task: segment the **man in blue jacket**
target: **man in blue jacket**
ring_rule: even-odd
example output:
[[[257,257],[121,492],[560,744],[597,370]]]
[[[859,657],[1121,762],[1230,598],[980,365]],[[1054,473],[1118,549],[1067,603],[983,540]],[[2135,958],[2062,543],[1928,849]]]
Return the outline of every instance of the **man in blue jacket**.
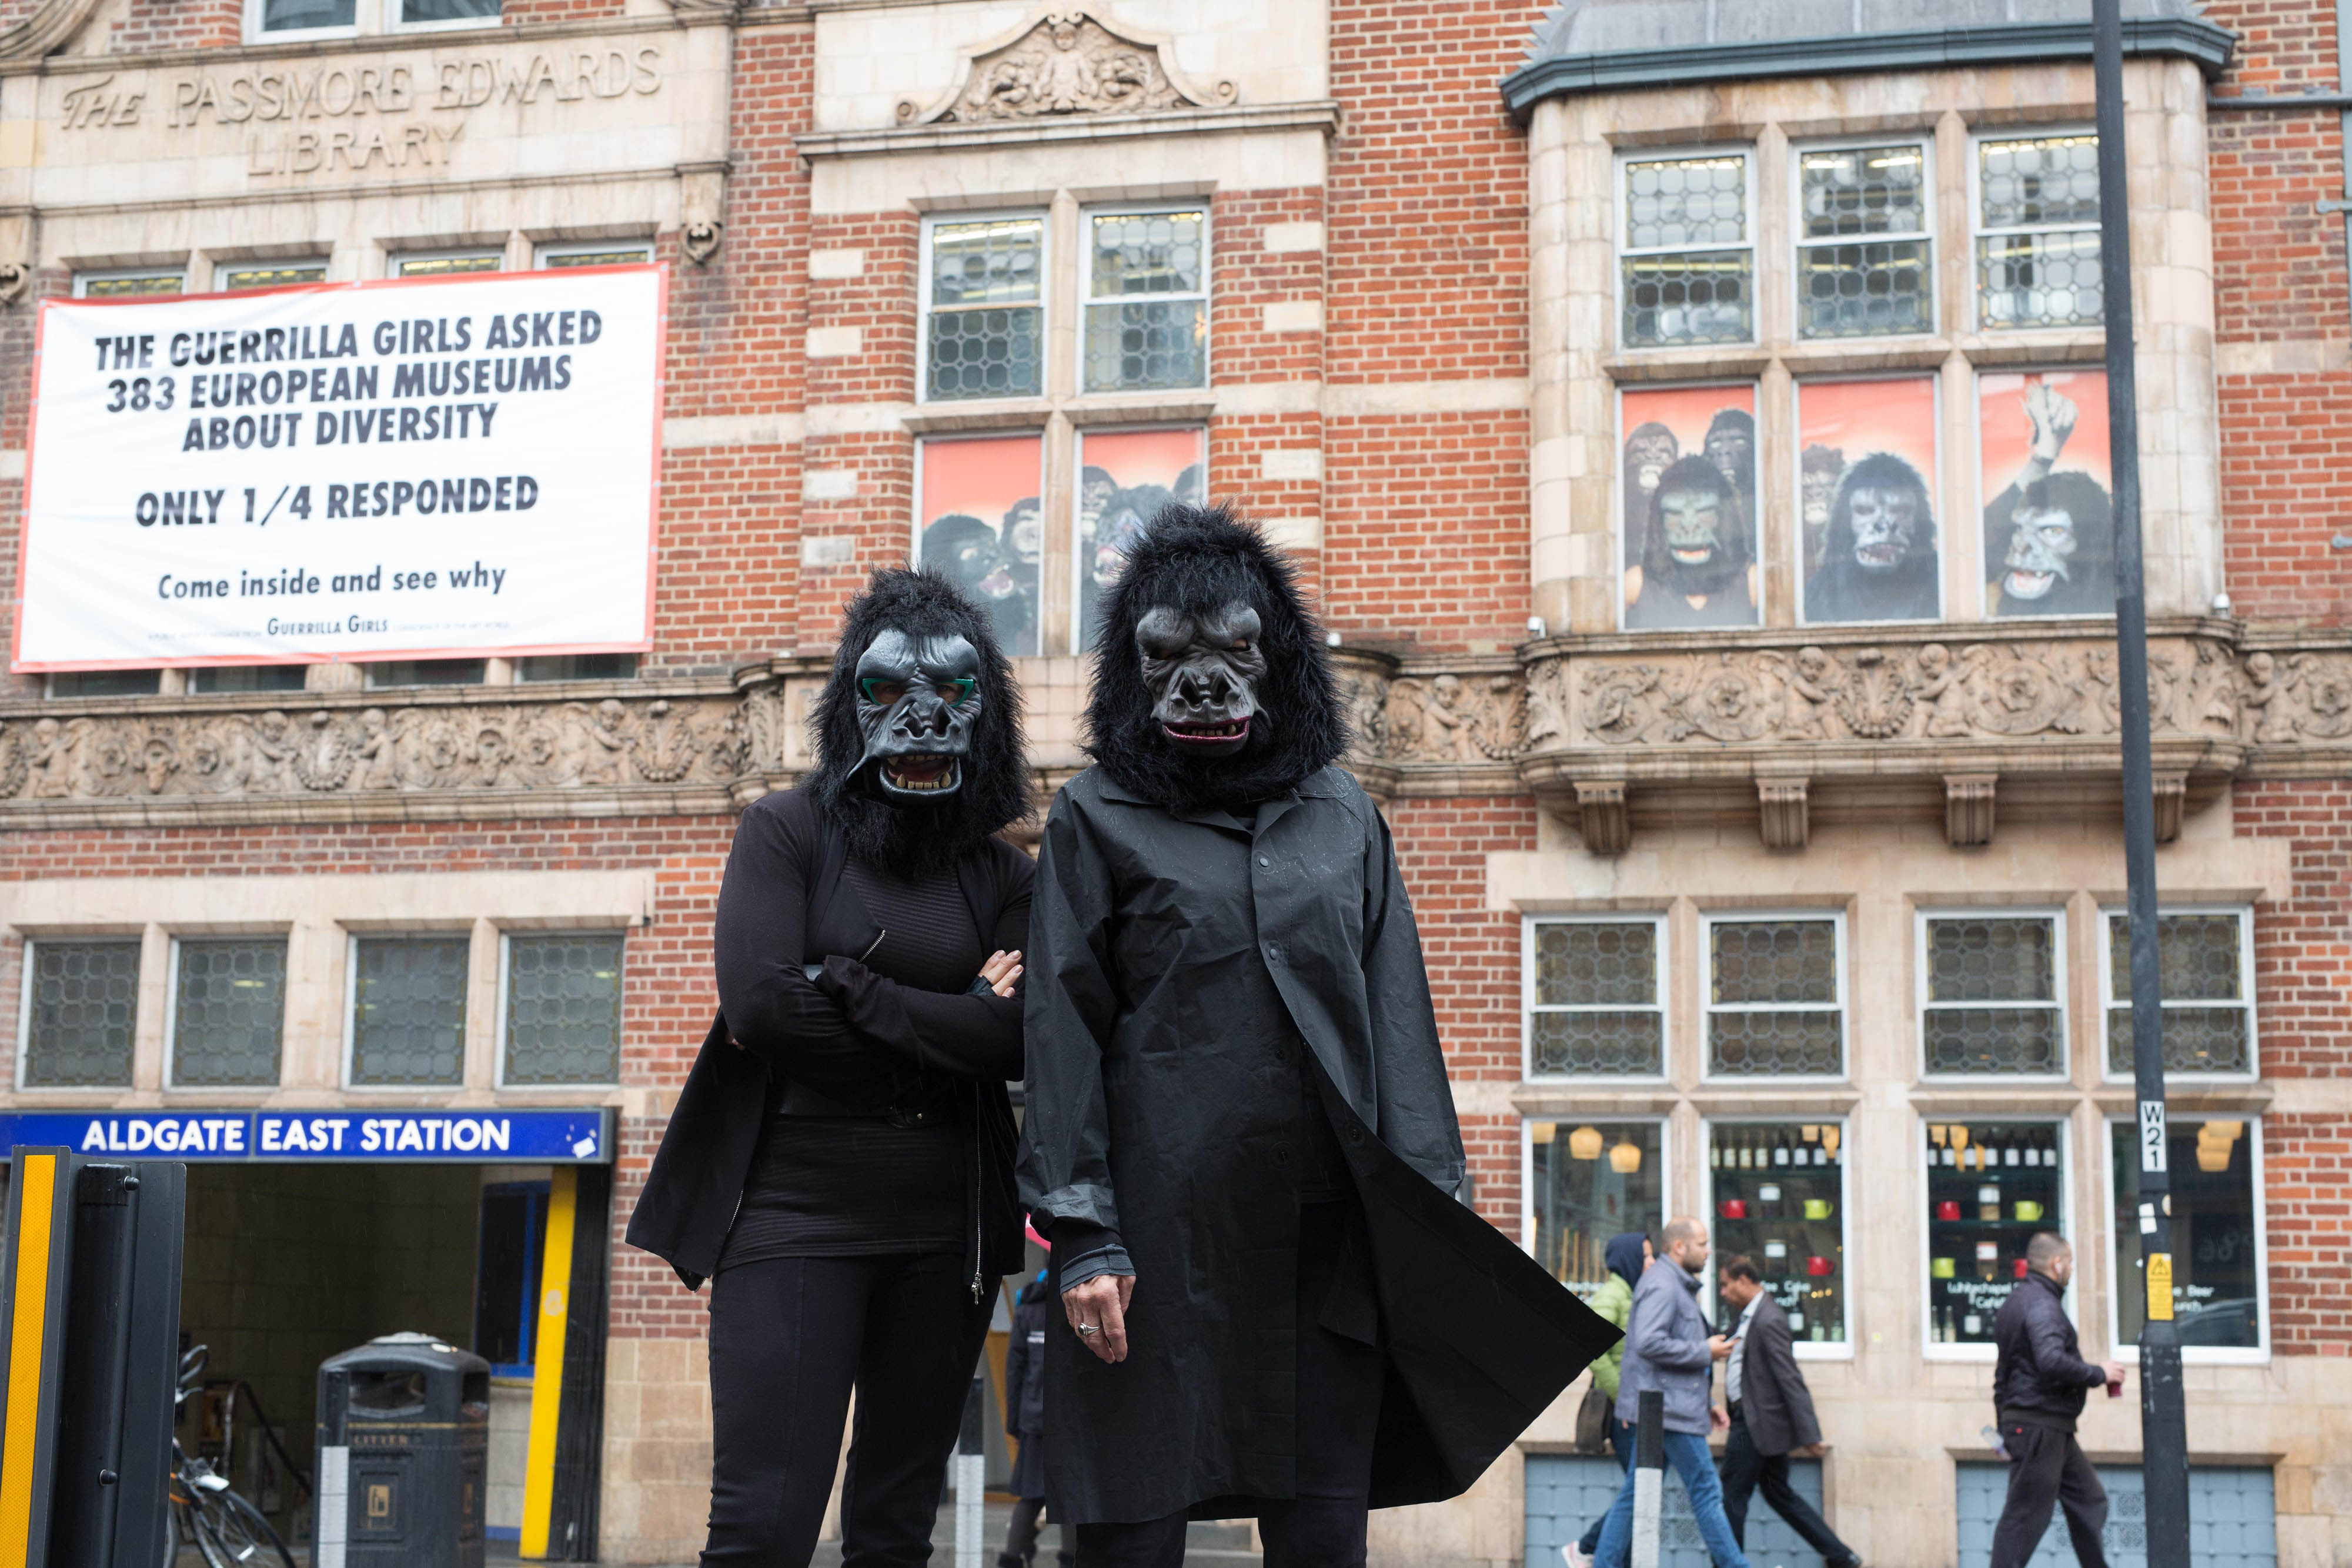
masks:
[[[2105,1490],[2075,1437],[2075,1426],[2090,1387],[2120,1384],[2126,1370],[2121,1363],[2091,1364],[2081,1359],[2075,1328],[2064,1311],[2063,1293],[2073,1272],[2074,1256],[2064,1238],[2043,1231],[2032,1237],[2027,1249],[2028,1273],[2004,1301],[1995,1320],[1995,1399],[2001,1439],[2011,1463],[2006,1504],[1993,1536],[1990,1568],[2023,1568],[2049,1526],[2053,1500],[2063,1509],[2076,1558],[2083,1568],[2106,1568],[2101,1537],[2108,1509]]]
[[[1728,1414],[1711,1406],[1713,1364],[1730,1356],[1734,1342],[1712,1332],[1698,1306],[1699,1278],[1710,1254],[1705,1222],[1686,1218],[1671,1220],[1663,1230],[1663,1252],[1641,1277],[1633,1296],[1620,1377],[1617,1415],[1622,1421],[1637,1422],[1642,1391],[1655,1388],[1664,1394],[1664,1458],[1683,1481],[1699,1531],[1717,1568],[1748,1568],[1729,1523],[1707,1439],[1712,1428],[1728,1425]],[[1604,1523],[1595,1560],[1600,1568],[1624,1568],[1629,1557],[1635,1472],[1631,1468]]]

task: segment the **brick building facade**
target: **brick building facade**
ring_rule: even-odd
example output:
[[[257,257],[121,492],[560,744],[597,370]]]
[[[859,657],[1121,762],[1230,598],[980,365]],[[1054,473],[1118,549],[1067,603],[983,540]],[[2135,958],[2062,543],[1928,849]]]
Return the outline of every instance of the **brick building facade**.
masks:
[[[1061,12],[991,0],[16,0],[0,14],[0,492],[20,503],[37,300],[603,260],[667,264],[667,363],[653,643],[635,660],[15,676],[0,705],[0,1016],[17,1020],[0,1112],[601,1106],[617,1147],[579,1249],[606,1303],[561,1394],[602,1458],[557,1505],[551,1551],[675,1563],[697,1549],[709,1476],[702,1301],[617,1238],[711,1009],[710,913],[736,810],[797,775],[838,609],[869,569],[963,536],[1007,581],[1041,788],[1076,769],[1087,576],[1114,569],[1119,508],[1198,489],[1262,517],[1319,596],[1357,711],[1357,771],[1386,805],[1415,902],[1481,1211],[1580,1288],[1606,1234],[1703,1210],[1792,1305],[1832,1448],[1805,1479],[1870,1561],[1938,1568],[1982,1550],[1990,1310],[2032,1227],[2063,1221],[2083,1258],[2072,1304],[2090,1355],[2129,1344],[2137,1264],[2119,1231],[2109,944],[2123,893],[2110,622],[2004,602],[2007,461],[2032,452],[2028,392],[2061,392],[2080,417],[2057,466],[2100,475],[2099,316],[2080,235],[2091,97],[2086,5],[1805,5],[1143,1]],[[2352,1562],[2345,954],[2352,674],[2340,463],[2352,423],[2352,278],[2346,267],[2338,15],[2315,0],[2135,0],[2127,70],[2164,894],[2186,1007],[2173,1091],[2178,1158],[2212,1165],[2205,1260],[2184,1263],[2200,1518],[2248,1519],[2212,1561]],[[310,1368],[364,1334],[420,1327],[492,1354],[506,1466],[551,1371],[485,1327],[494,1228],[551,1199],[545,1166],[199,1171],[192,1197],[188,1322],[306,1452]],[[1381,1518],[1381,1562],[1516,1563],[1574,1531],[1608,1464],[1570,1454],[1577,1389],[1463,1501]],[[1752,574],[1662,624],[1629,444],[1653,415],[1687,462],[1729,411],[1747,421],[1747,465],[1717,464]],[[1832,614],[1804,479],[1810,450],[1906,454],[1927,612]],[[436,936],[449,952],[455,1075],[373,1088],[352,1078],[353,999],[374,944]],[[269,1082],[186,1088],[186,956],[205,942],[278,952],[280,1018]],[[515,955],[582,933],[620,945],[579,973],[617,1040],[612,1068],[514,1086]],[[406,68],[428,153],[367,154],[365,113],[331,84]],[[326,95],[283,117],[183,114],[202,82],[315,73]],[[388,762],[316,785],[271,737],[385,735]],[[2126,1400],[2085,1423],[2126,1500],[2138,1432]],[[488,103],[436,105],[428,84],[480,67],[509,86]],[[73,985],[114,1007],[48,1066]],[[616,758],[605,768],[530,762],[533,727]],[[491,1525],[530,1536],[520,1482],[493,1481]],[[586,85],[607,50],[646,63],[625,93]]]

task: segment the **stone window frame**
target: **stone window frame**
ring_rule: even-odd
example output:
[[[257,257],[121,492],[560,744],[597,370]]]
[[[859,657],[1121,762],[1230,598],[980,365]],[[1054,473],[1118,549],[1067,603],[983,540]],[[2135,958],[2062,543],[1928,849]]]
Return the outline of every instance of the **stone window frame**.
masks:
[[[1760,241],[1759,200],[1762,193],[1758,148],[1753,141],[1701,141],[1618,147],[1612,158],[1610,199],[1612,214],[1610,235],[1613,308],[1607,337],[1618,352],[1639,354],[1687,354],[1710,350],[1735,355],[1752,350],[1764,340],[1760,308],[1766,264]],[[1696,249],[1720,251],[1746,250],[1748,256],[1748,332],[1745,338],[1701,344],[1627,344],[1622,339],[1626,309],[1624,261],[1630,257],[1681,254]],[[1747,237],[1744,246],[1633,247],[1627,241],[1632,214],[1626,182],[1630,163],[1701,159],[1737,154],[1744,163],[1743,190]]]
[[[163,1000],[162,1088],[168,1092],[219,1094],[265,1091],[283,1084],[286,1070],[286,1033],[288,1005],[293,983],[290,926],[246,931],[168,930],[168,946]],[[279,1002],[278,1085],[180,1084],[175,1080],[182,950],[184,942],[236,941],[275,941],[284,951]]]
[[[171,292],[184,297],[188,291],[189,269],[184,262],[171,265],[121,268],[100,268],[75,271],[72,281],[72,297],[78,299],[89,298],[89,286],[95,283],[159,279],[169,277],[176,280],[180,287]]]
[[[1919,131],[1791,139],[1789,147],[1787,267],[1792,341],[1802,344],[1869,344],[1893,340],[1934,339],[1942,329],[1937,298],[1939,286],[1936,259],[1942,242],[1937,222],[1942,172],[1937,167],[1933,131]],[[1803,330],[1805,278],[1801,257],[1806,250],[1849,243],[1904,242],[1913,240],[1927,246],[1924,273],[1928,319],[1923,328],[1911,331],[1815,336]],[[1924,223],[1917,231],[1853,239],[1807,240],[1803,233],[1802,162],[1808,153],[1906,146],[1918,151],[1923,162],[1922,202]]]
[[[402,21],[400,12],[404,0],[355,0],[352,23],[345,25],[268,30],[265,26],[267,0],[247,0],[243,7],[242,41],[248,46],[293,41],[309,42],[393,35],[487,30],[502,26],[503,16],[414,23]]]
[[[1071,311],[1076,362],[1072,385],[1077,398],[1208,392],[1213,382],[1215,335],[1214,287],[1214,217],[1213,198],[1205,193],[1196,197],[1128,201],[1095,201],[1082,204],[1078,210],[1078,242]],[[1090,225],[1098,218],[1153,215],[1197,210],[1201,223],[1201,287],[1196,294],[1140,296],[1132,298],[1171,300],[1199,298],[1202,310],[1205,335],[1202,354],[1202,380],[1192,387],[1139,388],[1112,387],[1089,389],[1087,385],[1087,315],[1091,307],[1127,296],[1099,299],[1093,294]],[[1060,280],[1051,265],[1049,224],[1048,255],[1045,257],[1047,292]],[[1049,337],[1052,312],[1048,307]]]
[[[149,983],[151,947],[144,925],[113,923],[60,930],[27,930],[19,946],[17,1014],[13,1064],[8,1082],[9,1091],[36,1103],[101,1093],[121,1093],[136,1087],[139,1053],[139,1010]],[[26,1079],[32,1044],[33,1014],[37,988],[35,983],[36,950],[43,944],[113,943],[140,948],[133,976],[131,1082],[28,1085]]]
[[[1056,226],[1048,207],[1034,203],[1003,206],[925,211],[919,221],[916,287],[916,358],[912,401],[918,408],[928,410],[953,409],[961,404],[982,402],[1044,403],[1052,391],[1052,341],[1058,318],[1068,311],[1055,309]],[[1039,225],[1038,296],[1035,307],[1039,317],[1039,392],[1013,394],[1003,398],[931,398],[928,392],[931,321],[934,314],[933,289],[934,233],[940,226],[1032,219]]]
[[[1853,1112],[1843,1111],[1824,1114],[1732,1110],[1706,1112],[1699,1117],[1697,1172],[1701,1193],[1700,1216],[1708,1226],[1711,1252],[1701,1287],[1702,1301],[1718,1301],[1717,1265],[1727,1254],[1718,1247],[1715,1166],[1706,1157],[1716,1129],[1742,1126],[1790,1126],[1811,1123],[1838,1128],[1840,1194],[1836,1217],[1842,1245],[1840,1291],[1844,1340],[1817,1342],[1793,1335],[1791,1346],[1798,1360],[1852,1361],[1857,1357],[1862,1331],[1858,1321],[1862,1277],[1857,1261],[1861,1231],[1853,1199],[1855,1151]],[[1925,1239],[1922,1227],[1922,1268],[1924,1275]]]
[[[1577,911],[1522,915],[1519,969],[1522,977],[1520,1062],[1522,1081],[1532,1085],[1664,1085],[1671,1081],[1674,1057],[1673,990],[1675,966],[1670,910],[1661,908],[1627,911]],[[1590,1007],[1580,1004],[1538,1004],[1537,946],[1539,926],[1549,925],[1638,924],[1652,925],[1657,958],[1654,1008],[1660,1019],[1659,1071],[1655,1074],[1592,1076],[1566,1073],[1538,1073],[1535,1062],[1535,1019],[1538,1011],[1625,1011],[1638,1009]]]
[[[2251,1111],[2198,1112],[2170,1118],[2168,1130],[2185,1123],[2241,1122],[2250,1144],[2258,1340],[2256,1347],[2181,1345],[2179,1351],[2185,1364],[2268,1365],[2275,1354],[2271,1316],[2273,1297],[2269,1274],[2266,1152],[2262,1134],[2263,1117]],[[2108,1235],[2106,1260],[2113,1287],[2105,1293],[2109,1356],[2130,1365],[2138,1365],[2138,1344],[2121,1336],[2121,1301],[2126,1276],[2122,1265],[2120,1230]],[[2113,1114],[2101,1117],[2098,1191],[2103,1224],[2116,1226],[2116,1197],[2111,1150],[2116,1128],[2137,1128],[2136,1115]],[[2136,1270],[2128,1276],[2133,1288],[2141,1288],[2141,1277]],[[2185,1241],[2178,1231],[2175,1238],[2176,1256]]]
[[[504,25],[503,0],[498,15],[482,17],[464,17],[425,22],[407,22],[400,15],[406,0],[382,0],[380,30],[386,35],[404,35],[476,31],[499,28]]]
[[[1853,953],[1846,907],[1841,906],[1774,906],[1753,909],[1728,907],[1699,909],[1696,947],[1691,967],[1696,991],[1697,1030],[1696,1048],[1699,1082],[1710,1089],[1738,1086],[1760,1089],[1789,1083],[1811,1086],[1851,1083],[1853,1079],[1855,1046],[1853,1035],[1853,1000],[1849,972]],[[1833,925],[1835,1003],[1717,1004],[1712,1001],[1711,930],[1717,924],[1755,924],[1774,922],[1828,921]],[[1724,1074],[1712,1071],[1709,1021],[1716,1012],[1823,1011],[1835,1010],[1840,1022],[1840,1067],[1831,1074]]]
[[[391,1099],[404,1095],[450,1094],[461,1092],[471,1077],[478,1033],[473,1021],[478,941],[474,940],[474,923],[425,921],[382,929],[347,926],[343,933],[344,952],[341,978],[341,1063],[337,1087],[341,1092],[368,1100]],[[357,992],[360,945],[364,941],[420,940],[457,940],[467,944],[466,967],[460,987],[459,1071],[455,1083],[363,1083],[353,1081],[357,1044]]]
[[[2032,325],[2013,326],[1988,323],[1984,319],[1978,246],[1982,239],[1998,235],[2064,232],[2099,234],[2099,224],[2044,226],[2040,228],[1985,227],[1982,218],[1981,149],[1985,143],[2083,135],[2096,141],[2096,124],[2086,121],[2064,120],[2055,122],[1972,126],[1967,141],[1967,165],[1964,172],[1968,221],[1967,261],[1970,282],[1966,291],[1968,329],[1976,333],[2003,336],[2032,332],[2104,329],[2104,306],[2100,324],[2067,326]]]
[[[617,1072],[623,1051],[616,1034],[614,1059],[616,1076],[610,1080],[509,1085],[506,1080],[509,1041],[509,995],[513,940],[519,934],[528,938],[555,938],[578,936],[618,939],[621,945],[622,985],[625,988],[628,956],[628,928],[623,925],[590,924],[566,926],[499,927],[498,936],[493,1052],[491,1083],[494,1092],[610,1091],[621,1087]]]
[[[2074,1034],[2068,961],[2070,938],[2063,905],[2030,904],[2014,905],[1922,905],[1914,910],[1914,1018],[1917,1044],[1914,1065],[1920,1082],[1937,1085],[2008,1085],[2063,1086],[2073,1082]],[[1930,924],[1938,920],[1992,919],[2040,919],[2051,925],[2053,967],[2052,999],[2048,1002],[1935,1003],[1930,998],[1927,936]],[[1932,1071],[1927,1062],[1927,1014],[1931,1010],[1972,1007],[2046,1008],[2058,1019],[2058,1066],[2049,1073],[1958,1073]]]
[[[1645,1126],[1656,1128],[1663,1222],[1678,1213],[1675,1206],[1677,1173],[1673,1115],[1662,1113],[1636,1110],[1622,1113],[1613,1111],[1600,1114],[1528,1112],[1519,1115],[1519,1190],[1526,1197],[1520,1205],[1519,1247],[1534,1258],[1538,1223],[1534,1166],[1534,1128],[1539,1123],[1557,1127],[1556,1140],[1564,1143],[1567,1132],[1579,1125],[1589,1124],[1615,1127]],[[1652,1235],[1654,1249],[1659,1237]]]
[[[2083,1213],[2084,1188],[2076,1165],[2074,1101],[2071,1098],[2030,1110],[1979,1113],[1916,1108],[1914,1118],[1914,1149],[1928,1145],[1927,1128],[1930,1123],[2025,1124],[2055,1128],[2059,1156],[2059,1187],[2063,1203],[2078,1210],[2070,1221],[2062,1210],[2054,1229],[2063,1229],[2077,1259],[2077,1269],[2062,1296],[2062,1308],[2078,1329],[2083,1325],[2083,1299],[2092,1290],[2091,1276],[2082,1266],[2105,1221],[2100,1215]],[[1997,1359],[1997,1346],[1991,1343],[1944,1343],[1934,1340],[1930,1281],[1932,1242],[1929,1235],[1927,1186],[1923,1179],[1916,1191],[1916,1278],[1921,1289],[1915,1310],[1923,1361],[1991,1364]],[[2105,1283],[2111,1299],[2115,1284],[2112,1274]]]
[[[2177,1004],[2168,998],[2160,1005],[2219,1009],[2233,1006],[2244,1015],[2249,1067],[2243,1073],[2167,1073],[2168,1081],[2175,1084],[2245,1084],[2259,1082],[2262,1076],[2252,904],[2230,902],[2159,903],[2158,916],[2180,915],[2234,916],[2238,927],[2239,997],[2234,1003],[2186,998]],[[2113,1009],[2130,1006],[2129,997],[2116,997],[2113,985],[2112,918],[2127,913],[2121,904],[2103,902],[2098,905],[2096,941],[2098,999],[2096,1040],[2101,1082],[2131,1084],[2134,1074],[2116,1072],[2109,1062],[2107,1046],[2108,1019]]]

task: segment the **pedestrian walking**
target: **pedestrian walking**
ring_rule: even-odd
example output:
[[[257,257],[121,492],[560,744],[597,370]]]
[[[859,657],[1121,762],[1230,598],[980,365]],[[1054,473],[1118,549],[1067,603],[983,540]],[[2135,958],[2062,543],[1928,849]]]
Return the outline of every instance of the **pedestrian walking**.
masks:
[[[1634,1286],[1654,1258],[1650,1239],[1642,1232],[1631,1232],[1611,1238],[1603,1253],[1608,1277],[1588,1303],[1597,1315],[1622,1330],[1628,1324]],[[1625,1343],[1622,1339],[1591,1365],[1592,1387],[1610,1402],[1605,1437],[1625,1469],[1630,1469],[1634,1453],[1633,1427],[1617,1417],[1615,1408]],[[1570,1568],[1590,1568],[1606,1513],[1592,1520],[1580,1541],[1564,1551]]]
[[[1640,1394],[1654,1387],[1664,1395],[1664,1456],[1682,1481],[1703,1541],[1718,1568],[1748,1568],[1724,1510],[1722,1492],[1708,1444],[1710,1430],[1727,1424],[1727,1413],[1711,1406],[1713,1363],[1728,1357],[1733,1348],[1730,1338],[1712,1333],[1697,1303],[1699,1281],[1710,1251],[1705,1222],[1685,1217],[1669,1221],[1662,1234],[1664,1254],[1644,1270],[1634,1290],[1619,1384],[1617,1417],[1631,1424],[1638,1418]],[[1635,1473],[1630,1469],[1603,1523],[1595,1560],[1601,1568],[1625,1568],[1630,1552]]]
[[[1747,1506],[1759,1486],[1766,1502],[1833,1568],[1860,1568],[1862,1558],[1842,1542],[1790,1483],[1790,1455],[1819,1458],[1824,1447],[1810,1394],[1793,1355],[1793,1339],[1785,1311],[1763,1287],[1757,1268],[1746,1258],[1733,1258],[1719,1267],[1720,1292],[1727,1306],[1738,1315],[1731,1332],[1735,1346],[1724,1367],[1728,1425],[1721,1474],[1725,1511],[1734,1536],[1744,1549]]]
[[[1059,1315],[1057,1296],[1050,1285],[1050,1265],[1026,1284],[1016,1298],[1005,1371],[1006,1431],[1018,1444],[1009,1488],[1016,1499],[998,1568],[1028,1568],[1035,1557],[1043,1515],[1060,1526],[1059,1511],[1048,1509],[1045,1459],[1045,1348],[1048,1328]],[[1076,1562],[1074,1532],[1063,1525],[1058,1559],[1062,1568],[1072,1568]],[[1032,1227],[1027,1232],[1029,1239],[1050,1250],[1050,1243]]]
[[[2121,1363],[2089,1364],[2080,1357],[2076,1332],[2063,1307],[2063,1293],[2074,1270],[2071,1245],[2060,1235],[2044,1231],[2032,1237],[2027,1252],[2028,1270],[1995,1316],[1995,1396],[1999,1431],[2011,1464],[2006,1502],[1993,1536],[1990,1568],[2024,1568],[2048,1527],[2053,1502],[2063,1510],[2077,1562],[2084,1568],[2106,1568],[2101,1537],[2107,1512],[2106,1493],[2074,1434],[2088,1390],[2103,1384],[2118,1390],[2126,1370]]]

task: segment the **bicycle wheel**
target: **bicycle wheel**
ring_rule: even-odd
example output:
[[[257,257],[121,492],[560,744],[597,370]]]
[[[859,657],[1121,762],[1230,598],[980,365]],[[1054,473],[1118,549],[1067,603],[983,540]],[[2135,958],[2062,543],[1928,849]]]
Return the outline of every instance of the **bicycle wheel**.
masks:
[[[193,1511],[197,1543],[209,1568],[295,1568],[294,1559],[267,1518],[234,1490],[197,1493],[199,1500]]]

